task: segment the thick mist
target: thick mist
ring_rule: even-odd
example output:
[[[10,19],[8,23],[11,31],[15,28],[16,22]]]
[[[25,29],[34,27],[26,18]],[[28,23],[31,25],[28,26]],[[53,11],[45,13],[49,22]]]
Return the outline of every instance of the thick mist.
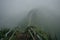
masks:
[[[37,23],[41,25],[41,27],[44,27],[42,29],[50,31],[52,34],[53,36],[55,32],[56,33],[58,37],[59,40],[60,34],[60,30],[59,32],[60,28],[60,7],[59,3],[60,5],[60,0],[0,0],[0,28],[3,27],[3,28],[6,27],[11,28],[17,26],[20,21],[22,21],[23,17],[24,19],[30,11],[31,10],[33,10],[35,8],[39,10],[35,13],[37,14],[39,18],[37,22],[39,22]]]
[[[55,16],[54,15],[60,16],[59,15],[59,14],[60,13],[56,12],[57,11],[59,11],[60,5],[59,4],[59,0],[0,0],[0,26],[6,25],[7,26],[15,25],[16,23],[17,22],[21,20],[21,18],[23,18],[26,14],[27,16],[27,12],[32,9],[35,8],[44,8],[42,9],[46,8],[45,9],[47,8],[52,10],[56,10],[55,13],[51,15]],[[50,14],[52,13],[45,13],[46,17],[47,16],[49,15],[51,18]]]

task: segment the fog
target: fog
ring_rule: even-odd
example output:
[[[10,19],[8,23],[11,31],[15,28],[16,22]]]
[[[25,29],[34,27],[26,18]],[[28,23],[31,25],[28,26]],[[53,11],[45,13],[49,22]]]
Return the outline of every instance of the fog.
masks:
[[[43,27],[45,28],[43,29],[47,28],[45,29],[53,32],[51,33],[56,33],[58,37],[59,40],[60,33],[59,29],[60,31],[60,0],[0,0],[0,28],[2,27],[5,28],[3,27],[8,27],[8,28],[16,26],[24,17],[26,17],[29,12],[30,11],[35,8],[38,9],[38,13],[37,13],[40,18],[39,21],[40,19],[39,24]],[[45,27],[46,26],[48,27]]]

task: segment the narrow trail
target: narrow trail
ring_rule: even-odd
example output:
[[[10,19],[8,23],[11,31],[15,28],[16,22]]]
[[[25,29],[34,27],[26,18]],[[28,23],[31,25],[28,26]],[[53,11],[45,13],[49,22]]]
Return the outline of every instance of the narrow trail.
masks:
[[[37,11],[34,11],[34,10],[30,11],[28,16],[28,23],[27,25],[26,28],[28,28],[27,32],[29,33],[30,37],[32,37],[32,40],[42,40],[42,38],[38,34],[36,34],[36,31],[32,27],[34,27],[34,25],[33,24],[32,21],[35,21],[31,19],[35,18],[36,15],[35,14],[36,14],[35,12]],[[19,33],[15,35],[17,36],[18,39],[20,40],[20,37],[23,36],[22,38],[22,40],[26,38],[26,39],[29,39],[29,38],[26,38],[27,36],[24,36],[24,35],[28,35],[25,33],[24,34],[19,34]],[[9,40],[11,40],[16,32],[17,31],[17,29],[15,29],[11,36],[9,37]],[[9,30],[9,32],[6,33],[6,38],[8,35],[13,29]],[[33,26],[32,25],[33,25]],[[31,26],[32,26],[32,27]],[[24,38],[23,38],[24,37]]]

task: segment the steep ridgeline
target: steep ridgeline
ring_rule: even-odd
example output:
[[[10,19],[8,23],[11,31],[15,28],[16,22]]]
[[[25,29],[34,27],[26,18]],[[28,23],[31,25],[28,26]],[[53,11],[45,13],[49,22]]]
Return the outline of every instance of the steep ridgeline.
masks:
[[[40,13],[39,10],[35,9],[32,10],[29,12],[28,11],[28,15],[19,23],[17,27],[12,29],[7,32],[6,31],[5,35],[3,31],[3,33],[2,35],[2,30],[1,32],[0,30],[0,35],[1,34],[0,36],[1,37],[0,40],[57,40],[56,33],[55,36],[56,37],[52,38],[50,33],[45,31],[46,30],[42,30],[40,22],[41,19],[39,19],[43,16],[40,16],[39,18],[38,13]],[[42,23],[44,24],[44,22]],[[42,25],[44,26],[46,25]],[[4,35],[3,37],[3,34],[4,34]],[[44,27],[44,28],[45,28],[46,27]]]

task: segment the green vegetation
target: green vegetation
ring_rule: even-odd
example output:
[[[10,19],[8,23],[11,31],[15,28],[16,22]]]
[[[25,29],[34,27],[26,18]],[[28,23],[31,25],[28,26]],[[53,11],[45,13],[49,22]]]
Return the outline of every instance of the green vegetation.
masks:
[[[0,39],[4,38],[2,39],[5,40],[26,40],[24,39],[31,40],[53,40],[50,35],[50,34],[47,33],[41,30],[39,27],[35,26],[27,26],[23,32],[22,31],[21,29],[17,29],[20,27],[18,27],[13,30],[12,29],[10,33],[9,30],[10,29],[4,29],[0,30]],[[8,32],[9,32],[8,35],[9,36],[5,36],[5,34]],[[57,39],[58,38],[54,39],[57,40]],[[26,37],[26,35],[27,35],[27,36]],[[56,37],[56,36],[55,35],[55,37]]]

